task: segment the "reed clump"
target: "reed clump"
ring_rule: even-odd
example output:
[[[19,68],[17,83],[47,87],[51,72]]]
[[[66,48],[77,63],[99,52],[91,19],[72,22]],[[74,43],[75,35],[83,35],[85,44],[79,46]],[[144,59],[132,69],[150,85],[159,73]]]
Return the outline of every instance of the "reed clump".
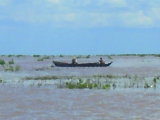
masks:
[[[78,55],[77,58],[78,60],[78,58],[82,58],[83,56],[82,55]]]
[[[0,83],[2,83],[3,82],[0,78]]]
[[[111,87],[111,85],[110,84],[106,84],[102,86],[102,89],[108,89],[108,91]]]
[[[83,83],[79,82],[76,84],[70,82],[66,82],[66,86],[64,87],[71,89],[83,89],[87,88],[91,89],[94,88],[94,84],[88,83],[87,82]]]
[[[59,57],[64,57],[64,55],[59,55]]]
[[[14,60],[12,58],[12,60],[7,63],[9,64],[14,64]]]
[[[37,61],[43,61],[45,59],[43,58],[38,58]]]
[[[21,67],[22,66],[16,65],[17,66],[7,65],[9,64],[3,66],[4,71],[5,71],[8,72],[6,71],[15,72],[20,71]]]
[[[1,79],[0,78],[0,83],[6,83],[6,81],[4,81]]]
[[[8,66],[4,68],[4,71],[9,71],[14,72],[14,70],[13,66]]]
[[[87,55],[86,57],[87,59],[90,58],[90,55]]]
[[[50,56],[44,56],[43,59],[50,59]]]
[[[2,59],[0,59],[0,64],[3,65],[5,64],[5,61]]]
[[[22,79],[26,80],[52,80],[59,79],[59,77],[55,76],[51,76],[45,75],[47,76],[39,76],[33,77],[29,76]]]
[[[20,71],[21,67],[22,66],[16,65],[15,67],[15,71]]]
[[[112,59],[112,57],[110,56],[108,56],[108,59]]]
[[[78,89],[105,89],[109,90],[112,86],[114,90],[116,87],[123,88],[152,88],[152,87],[156,88],[156,84],[160,83],[159,82],[159,76],[155,77],[152,79],[145,80],[145,78],[138,77],[137,75],[130,77],[132,76],[126,75],[119,76],[113,75],[102,75],[84,76],[51,76],[47,75],[49,76],[39,76],[29,77],[29,76],[24,78],[24,80],[60,80],[61,82],[60,86],[58,83],[57,86],[59,88]]]

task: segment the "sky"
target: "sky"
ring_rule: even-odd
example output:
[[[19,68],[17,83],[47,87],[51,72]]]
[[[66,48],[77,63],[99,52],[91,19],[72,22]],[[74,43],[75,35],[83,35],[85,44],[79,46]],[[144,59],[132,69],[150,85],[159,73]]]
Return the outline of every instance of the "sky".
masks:
[[[6,55],[11,54],[18,55],[16,54],[29,55],[37,54],[44,55],[83,55],[120,54],[160,54],[160,0],[0,0],[0,55]]]

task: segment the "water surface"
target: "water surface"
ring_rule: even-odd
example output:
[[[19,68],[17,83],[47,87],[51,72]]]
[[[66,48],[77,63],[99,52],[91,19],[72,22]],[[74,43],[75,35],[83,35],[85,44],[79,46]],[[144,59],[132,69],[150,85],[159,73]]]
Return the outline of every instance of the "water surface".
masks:
[[[16,119],[18,120],[23,119],[30,119],[45,120],[43,119],[52,120],[110,120],[134,119],[138,120],[143,119],[148,120],[152,119],[153,120],[157,120],[160,114],[160,110],[159,106],[160,96],[159,90],[155,89],[133,88],[115,89],[109,90],[100,90],[92,89],[94,90],[86,89],[81,90],[77,89],[70,90],[68,89],[56,89],[51,86],[32,87],[20,85],[0,85],[0,92],[1,95],[0,100],[0,119],[7,119],[5,120]]]

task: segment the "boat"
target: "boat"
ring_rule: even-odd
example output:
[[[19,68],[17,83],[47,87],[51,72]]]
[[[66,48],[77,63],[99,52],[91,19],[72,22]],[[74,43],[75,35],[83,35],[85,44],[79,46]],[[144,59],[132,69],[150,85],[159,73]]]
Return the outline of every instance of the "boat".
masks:
[[[99,62],[93,63],[84,63],[74,64],[65,62],[53,61],[54,65],[50,66],[52,67],[56,66],[57,67],[106,67],[110,66],[113,62],[112,62],[105,64],[99,64]]]

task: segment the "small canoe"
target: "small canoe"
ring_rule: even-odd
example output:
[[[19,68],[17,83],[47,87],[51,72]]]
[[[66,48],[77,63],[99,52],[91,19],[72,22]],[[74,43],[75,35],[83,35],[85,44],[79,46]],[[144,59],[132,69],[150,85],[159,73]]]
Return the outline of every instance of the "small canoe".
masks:
[[[106,67],[110,66],[113,62],[112,62],[105,64],[99,64],[98,62],[94,63],[87,63],[73,64],[64,62],[54,61],[53,60],[54,66],[61,67]],[[52,66],[53,68],[53,65]]]

